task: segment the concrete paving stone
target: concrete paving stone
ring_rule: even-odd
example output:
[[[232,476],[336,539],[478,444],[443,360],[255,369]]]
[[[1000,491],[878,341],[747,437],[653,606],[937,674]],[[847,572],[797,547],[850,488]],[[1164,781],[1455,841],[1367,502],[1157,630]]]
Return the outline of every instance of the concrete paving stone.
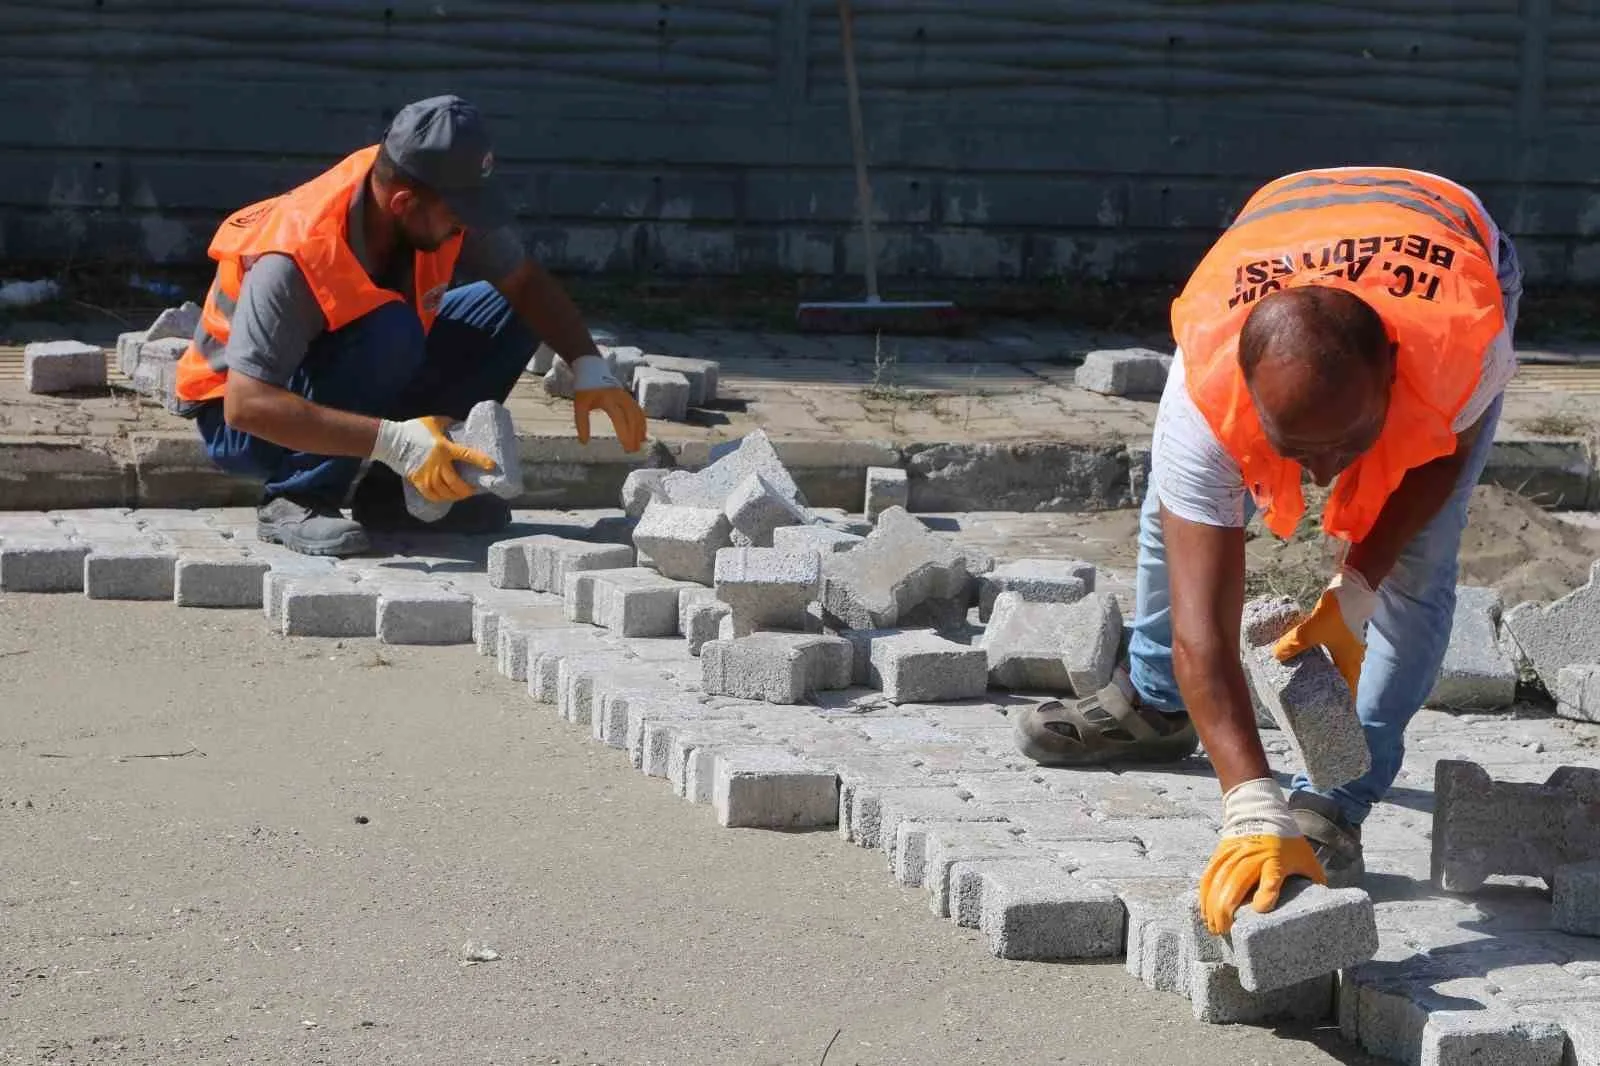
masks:
[[[856,660],[866,658],[866,682],[879,688],[886,699],[894,703],[927,702],[976,698],[984,694],[988,686],[988,657],[983,649],[955,643],[927,629],[895,632],[873,631],[870,637],[850,636]]]
[[[851,550],[866,540],[864,536],[816,524],[783,526],[773,531],[773,548],[780,550],[794,552],[811,550],[824,555]]]
[[[100,347],[75,341],[51,341],[26,344],[24,350],[24,387],[29,393],[44,394],[67,392],[83,389],[104,389],[107,383],[105,351]]]
[[[351,638],[376,636],[377,589],[364,587],[341,576],[297,576],[285,585],[281,594],[280,621],[282,635]]]
[[[1075,603],[1095,590],[1096,571],[1092,564],[1074,560],[1040,559],[1020,559],[998,565],[989,573],[977,579],[980,620],[987,623],[990,619],[995,599],[1003,592],[1016,592],[1027,603]]]
[[[170,411],[176,413],[178,409],[176,393],[176,367],[191,343],[187,339],[166,338],[156,340],[147,340],[139,345],[136,365],[129,377],[133,389],[140,394],[160,402]]]
[[[892,870],[895,864],[899,824],[904,821],[932,822],[939,821],[1002,822],[1005,817],[993,809],[969,802],[952,786],[924,784],[916,787],[854,790],[853,797],[858,809],[850,814],[856,828],[855,843],[867,847],[874,847],[885,852]]]
[[[709,641],[719,639],[724,623],[731,619],[731,612],[726,604],[714,600],[692,602],[680,623],[682,634],[688,643],[689,652],[696,657],[701,656],[704,645]]]
[[[141,346],[147,338],[147,331],[129,331],[118,334],[115,346],[115,352],[118,369],[125,377],[132,378],[138,366]]]
[[[902,757],[858,748],[855,752],[847,754],[828,753],[808,756],[815,762],[835,772],[840,779],[840,809],[839,832],[841,839],[865,847],[876,847],[879,813],[878,801],[874,795],[859,802],[857,794],[864,791],[874,793],[885,788],[904,787],[928,787],[928,778]],[[858,841],[856,819],[858,813],[864,817],[870,816],[871,825],[861,827],[872,834],[870,842]]]
[[[754,738],[753,728],[741,719],[736,709],[714,707],[688,697],[670,697],[649,705],[633,703],[629,704],[626,744],[633,766],[648,776],[664,778],[668,776],[673,741],[678,727],[717,722],[738,729],[736,736]]]
[[[714,461],[698,472],[671,471],[662,483],[671,503],[724,510],[730,496],[751,474],[760,474],[765,483],[798,509],[806,507],[806,499],[778,455],[765,431],[758,429],[746,435],[730,448],[714,457]]]
[[[637,402],[648,418],[678,422],[686,422],[690,403],[692,390],[689,380],[683,375],[676,372],[645,366],[635,372],[632,388]]]
[[[217,549],[213,550],[180,550],[175,570],[174,600],[177,606],[232,609],[259,608],[263,606],[264,576],[271,567],[270,562],[237,549]]]
[[[989,623],[979,643],[989,658],[989,685],[1001,689],[1054,693],[1085,698],[1109,683],[1123,631],[1121,612],[1115,597],[1104,593],[1090,593],[1076,603],[1029,603],[1017,592],[1003,592],[996,598]]]
[[[591,543],[548,535],[539,535],[528,538],[530,589],[559,596],[565,592],[568,575],[573,573],[631,568],[635,562],[635,550],[628,544]]]
[[[235,549],[254,551],[259,545],[253,537],[249,540],[235,540],[219,530],[209,529],[180,530],[163,530],[160,535],[166,544],[177,549],[212,550]]]
[[[212,519],[213,511],[202,509],[180,508],[137,508],[130,511],[130,516],[143,528],[160,530],[197,529],[215,529]]]
[[[487,573],[490,585],[495,588],[517,590],[530,589],[529,548],[537,537],[519,537],[496,541],[489,546],[487,561]]]
[[[83,592],[85,588],[85,559],[91,549],[87,543],[71,540],[65,533],[41,533],[34,535],[6,535],[0,543],[0,591],[17,592]]]
[[[716,552],[713,576],[716,597],[728,606],[734,639],[763,630],[806,631],[806,608],[815,601],[821,590],[821,558],[815,551],[790,552],[773,548],[725,547]]]
[[[1259,993],[1245,990],[1240,983],[1237,971],[1229,964],[1194,960],[1190,965],[1188,987],[1194,1016],[1198,1020],[1212,1024],[1257,1024],[1273,1021],[1321,1022],[1333,1015],[1335,976],[1330,974],[1269,992]]]
[[[1040,860],[1031,848],[1016,857],[983,858],[952,863],[947,876],[949,918],[961,928],[980,929],[984,891],[984,872],[992,867],[1012,863],[1034,863]]]
[[[630,471],[624,481],[621,493],[622,508],[627,516],[636,519],[641,518],[652,500],[667,504],[668,500],[663,486],[668,470],[659,468],[640,468]]]
[[[740,639],[708,641],[701,649],[702,686],[707,693],[786,704],[802,704],[813,691],[849,687],[852,662],[851,644],[841,638],[797,633],[757,633]]]
[[[723,512],[714,509],[682,506],[652,500],[646,508],[633,535],[635,548],[648,556],[653,566],[664,576],[708,586],[713,582],[718,552],[731,544],[732,527]]]
[[[447,587],[470,596],[473,602],[473,640],[476,649],[480,655],[497,656],[499,647],[498,636],[498,625],[500,614],[513,606],[526,606],[525,594],[513,590],[498,590],[477,587],[476,583],[450,580]]]
[[[1600,1066],[1600,1011],[1592,1004],[1566,1003],[1528,1005],[1516,1008],[1517,1014],[1522,1017],[1554,1023],[1563,1029],[1567,1041],[1561,1066]]]
[[[596,678],[592,696],[591,721],[593,739],[610,747],[626,750],[628,745],[628,728],[632,709],[636,703],[646,707],[659,703],[662,699],[664,679],[659,671],[624,668],[623,672],[609,671]]]
[[[558,708],[561,699],[560,676],[561,663],[568,657],[610,654],[612,650],[597,634],[596,630],[577,627],[554,629],[535,629],[527,631],[525,671],[527,687],[530,699]]]
[[[779,490],[757,473],[751,473],[735,487],[726,500],[723,511],[731,528],[730,537],[734,546],[772,547],[775,529],[808,523],[806,512],[783,496]]]
[[[187,343],[193,338],[198,328],[203,309],[193,301],[184,301],[180,306],[163,309],[145,332],[145,339],[152,341],[168,339],[178,339]]]
[[[592,726],[596,677],[616,668],[617,660],[615,656],[602,654],[591,656],[568,654],[561,656],[557,668],[557,711],[562,720],[581,726]]]
[[[1042,846],[1060,842],[1091,841],[1117,841],[1138,840],[1138,836],[1125,829],[1108,827],[1094,817],[1087,805],[1061,800],[1040,802],[1018,803],[988,803],[989,807],[1004,814],[1007,820],[1018,827],[1030,842]]]
[[[1074,383],[1078,388],[1097,393],[1122,397],[1157,396],[1163,391],[1172,362],[1172,356],[1148,349],[1134,348],[1115,350],[1098,350],[1089,352],[1074,374]]]
[[[1038,853],[1017,836],[1013,827],[1001,822],[932,822],[902,822],[901,833],[910,832],[914,825],[923,837],[920,852],[907,840],[897,847],[897,880],[909,886],[915,876],[928,895],[929,908],[936,917],[952,918],[950,906],[950,871],[958,863],[973,863],[994,859],[1033,859]],[[920,871],[914,868],[920,857]]]
[[[979,926],[994,957],[1005,959],[1046,960],[1113,958],[1122,955],[1124,944],[1125,909],[1121,901],[1109,891],[1075,878],[1056,863],[1038,859],[1025,861],[992,861],[973,863],[981,882]]]
[[[95,542],[93,549],[83,560],[83,589],[88,598],[115,600],[169,600],[173,597],[177,556],[173,550],[157,547],[151,540],[118,542],[103,539]]]
[[[376,613],[376,636],[381,642],[397,645],[442,645],[471,643],[473,639],[473,602],[470,596],[449,589],[419,585],[414,587],[387,587],[380,590]]]
[[[529,643],[533,633],[552,630],[565,631],[569,628],[562,603],[542,595],[537,598],[547,601],[536,605],[508,607],[499,609],[496,627],[496,667],[500,675],[514,681],[526,681],[529,655]]]
[[[281,631],[283,591],[292,580],[316,576],[338,576],[350,581],[355,580],[355,575],[337,567],[332,559],[319,557],[300,556],[295,560],[274,560],[268,563],[270,568],[261,576],[262,591],[261,604],[264,616],[275,631]]]
[[[738,720],[689,722],[660,718],[646,725],[645,745],[652,749],[660,746],[664,740],[667,747],[666,776],[676,795],[693,803],[710,803],[716,750],[721,746],[748,746],[757,740],[753,729],[746,723]]]
[[[1519,1017],[1511,1011],[1489,1010],[1436,1011],[1430,1014],[1421,1034],[1420,1066],[1562,1066],[1567,1041],[1563,1028],[1551,1022]]]
[[[929,600],[969,600],[973,594],[975,576],[993,569],[993,560],[976,549],[963,548],[933,532],[901,507],[886,509],[866,541],[850,551],[823,556],[823,618],[835,629],[891,629]]]
[[[718,398],[720,364],[711,360],[645,353],[643,357],[644,363],[654,369],[677,373],[686,379],[689,385],[688,407],[702,407]]]
[[[1600,859],[1568,864],[1557,867],[1554,873],[1552,919],[1552,925],[1557,929],[1577,936],[1600,937]]]
[[[1499,631],[1503,600],[1498,589],[1458,585],[1450,639],[1440,672],[1426,701],[1427,705],[1462,710],[1497,710],[1509,707],[1516,701],[1517,668],[1504,650]]]
[[[1494,996],[1493,986],[1482,978],[1458,979],[1436,961],[1407,952],[1403,958],[1392,961],[1376,961],[1348,969],[1340,975],[1337,1003],[1337,1017],[1342,1037],[1378,1058],[1404,1062],[1420,1062],[1423,1031],[1431,1014],[1491,1004]]]
[[[1379,938],[1371,897],[1361,888],[1330,889],[1295,877],[1286,885],[1277,908],[1262,915],[1249,905],[1239,908],[1228,940],[1241,987],[1250,992],[1271,992],[1366,961],[1377,952]]]
[[[875,520],[890,507],[909,508],[909,479],[905,469],[890,467],[868,467],[866,471],[863,513],[868,520]]]
[[[1481,766],[1461,760],[1440,760],[1435,771],[1431,877],[1436,886],[1450,892],[1467,893],[1477,890],[1490,875],[1516,875],[1543,878],[1548,885],[1561,865],[1600,859],[1600,767],[1562,766],[1543,783],[1494,782]]]
[[[1581,722],[1600,723],[1600,665],[1584,664],[1563,667],[1559,672],[1556,687],[1552,694],[1556,701],[1555,713],[1561,718]]]
[[[1600,662],[1600,561],[1591,567],[1588,583],[1550,604],[1520,603],[1504,613],[1503,626],[1515,649],[1549,690],[1554,688],[1561,669],[1567,666]]]
[[[485,470],[470,464],[457,463],[456,468],[462,479],[477,492],[494,494],[508,500],[517,498],[524,492],[519,445],[511,412],[495,400],[485,400],[474,405],[464,422],[451,425],[445,433],[453,441],[466,445],[488,456],[495,464],[493,469]],[[439,521],[454,504],[449,501],[438,503],[425,499],[409,480],[402,479],[406,508],[412,515],[423,521]]]
[[[1035,764],[1021,757],[1009,758],[977,750],[966,739],[950,743],[923,745],[890,745],[885,750],[902,751],[918,769],[937,779],[1006,774]]]
[[[1256,599],[1245,605],[1242,623],[1241,652],[1259,718],[1263,710],[1289,738],[1314,788],[1330,789],[1361,777],[1371,766],[1371,756],[1348,685],[1322,649],[1315,647],[1283,664],[1273,654],[1274,643],[1302,618],[1301,610],[1291,599]]]
[[[881,751],[897,750],[902,753],[913,753],[924,746],[953,743],[959,740],[957,736],[941,729],[925,719],[905,715],[875,716],[863,716],[850,724],[871,740],[874,748]]]
[[[678,635],[679,599],[684,590],[694,588],[693,584],[671,579],[643,567],[624,570],[594,571],[586,572],[594,577],[594,623],[620,637],[665,637]]]
[[[776,746],[726,747],[715,753],[712,803],[719,826],[794,830],[836,825],[838,814],[838,779],[834,773],[820,769]]]
[[[966,823],[975,824],[1005,825],[1003,818],[982,810],[981,805],[963,801],[961,792],[955,792],[956,802],[964,805],[957,807],[948,797],[931,794],[906,799],[897,793],[880,795],[879,807],[880,813],[879,838],[897,882],[904,887],[921,888],[926,871],[929,826]]]
[[[956,775],[954,785],[963,795],[973,801],[981,804],[1004,803],[1037,803],[1050,801],[1053,797],[1040,781],[1037,769],[988,773],[961,773]]]

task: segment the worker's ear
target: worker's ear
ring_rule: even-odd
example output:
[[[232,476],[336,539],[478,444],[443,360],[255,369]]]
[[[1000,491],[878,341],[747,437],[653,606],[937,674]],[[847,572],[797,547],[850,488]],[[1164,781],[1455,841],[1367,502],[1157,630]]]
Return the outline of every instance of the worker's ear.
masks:
[[[413,209],[419,198],[415,190],[400,187],[392,190],[388,196],[386,206],[389,213],[396,217],[403,217]]]

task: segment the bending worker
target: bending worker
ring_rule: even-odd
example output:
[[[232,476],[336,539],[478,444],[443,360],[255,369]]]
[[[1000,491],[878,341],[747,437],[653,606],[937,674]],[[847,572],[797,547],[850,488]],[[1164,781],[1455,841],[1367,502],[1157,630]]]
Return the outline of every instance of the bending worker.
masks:
[[[368,548],[367,529],[421,528],[403,507],[402,476],[430,501],[459,501],[431,528],[466,532],[502,529],[509,521],[509,505],[494,496],[473,495],[454,463],[494,467],[488,456],[449,441],[443,430],[483,400],[504,401],[542,340],[570,365],[575,379],[575,418],[579,441],[588,442],[590,412],[605,411],[626,451],[639,450],[646,431],[644,413],[604,363],[577,309],[556,281],[526,255],[512,227],[510,206],[491,179],[495,156],[480,112],[456,96],[442,96],[411,103],[396,114],[380,143],[357,150],[325,172],[284,194],[243,208],[222,222],[208,250],[218,265],[194,339],[177,366],[176,390],[182,412],[195,420],[211,459],[224,470],[265,480],[257,527],[259,538],[313,555],[348,555]],[[349,520],[340,509],[364,459],[375,460],[355,491]],[[480,280],[451,288],[457,270]]]
[[[1026,755],[1050,766],[1184,758],[1202,740],[1224,792],[1222,835],[1199,886],[1209,928],[1223,933],[1247,898],[1259,912],[1273,909],[1288,875],[1339,885],[1358,883],[1364,873],[1360,826],[1401,770],[1405,729],[1435,682],[1452,628],[1459,545],[1471,493],[1490,453],[1505,387],[1517,368],[1511,340],[1522,283],[1515,250],[1472,192],[1439,176],[1409,170],[1350,167],[1294,173],[1259,189],[1202,261],[1171,310],[1177,352],[1155,420],[1149,489],[1141,512],[1134,616],[1127,660],[1106,688],[1085,700],[1049,702],[1018,721],[1019,742]],[[1342,544],[1342,562],[1312,611],[1274,648],[1280,660],[1321,645],[1350,685],[1372,758],[1366,775],[1321,793],[1298,774],[1286,799],[1267,766],[1239,656],[1245,588],[1245,523],[1258,509],[1268,530],[1287,539],[1303,516],[1302,474],[1331,490],[1322,527]]]

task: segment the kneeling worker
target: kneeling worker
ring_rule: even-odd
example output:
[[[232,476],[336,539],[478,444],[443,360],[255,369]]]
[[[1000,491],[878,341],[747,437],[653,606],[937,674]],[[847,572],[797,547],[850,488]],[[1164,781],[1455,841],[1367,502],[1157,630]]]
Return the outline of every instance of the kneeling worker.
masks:
[[[624,449],[638,451],[647,432],[643,412],[600,355],[580,315],[559,284],[524,253],[503,194],[490,180],[495,156],[479,111],[458,97],[440,96],[409,104],[395,116],[380,143],[360,149],[320,175],[280,196],[245,207],[221,223],[208,251],[218,265],[193,342],[178,364],[176,390],[182,412],[195,420],[212,462],[227,471],[265,480],[257,527],[259,538],[313,555],[347,555],[367,550],[367,529],[425,528],[403,507],[402,476],[430,501],[458,501],[433,529],[492,531],[509,523],[509,505],[494,496],[472,494],[453,463],[493,467],[487,456],[447,440],[443,430],[484,399],[504,402],[542,340],[570,365],[575,379],[575,418],[579,441],[588,442],[591,411],[607,413]],[[366,458],[375,460],[353,495],[351,519],[340,508]],[[483,280],[451,288],[457,270]]]

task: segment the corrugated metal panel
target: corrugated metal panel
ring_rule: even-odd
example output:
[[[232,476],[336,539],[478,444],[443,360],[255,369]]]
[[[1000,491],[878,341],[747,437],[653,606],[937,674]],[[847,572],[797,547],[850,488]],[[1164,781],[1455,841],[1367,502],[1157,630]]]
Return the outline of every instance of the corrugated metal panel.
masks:
[[[222,213],[310,176],[354,146],[372,142],[401,103],[442,91],[460,92],[491,114],[498,156],[533,248],[558,269],[859,272],[836,8],[833,0],[367,2],[363,1],[0,0],[0,257],[197,260]],[[901,274],[1035,278],[1062,271],[1179,277],[1256,184],[1287,170],[1348,161],[1422,166],[1470,182],[1517,235],[1534,280],[1600,279],[1600,175],[1593,62],[1600,53],[1600,6],[1583,0],[856,0],[860,63],[886,271]]]

